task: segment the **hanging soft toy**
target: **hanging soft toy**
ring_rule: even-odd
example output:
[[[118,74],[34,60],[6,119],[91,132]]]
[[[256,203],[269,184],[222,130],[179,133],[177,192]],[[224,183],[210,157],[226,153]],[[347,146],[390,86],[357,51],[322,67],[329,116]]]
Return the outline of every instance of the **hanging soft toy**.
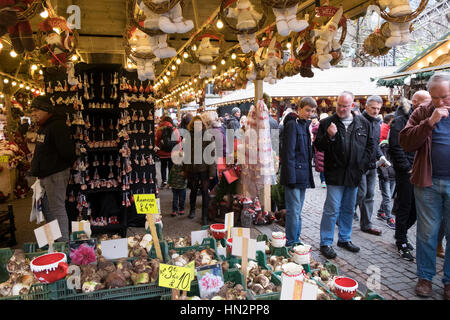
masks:
[[[237,19],[237,23],[236,28],[240,31],[244,31],[249,30],[255,28],[263,16],[259,13],[254,10],[252,5],[249,0],[238,0],[236,8],[227,8],[227,17]],[[240,44],[243,53],[247,53],[251,51],[257,52],[259,46],[256,39],[256,32],[249,34],[243,33],[237,34],[237,38]]]
[[[335,39],[337,32],[338,26],[342,16],[343,10],[341,6],[332,18],[327,24],[323,26],[318,30],[314,30],[315,34],[319,36],[315,44],[316,52],[316,56],[314,57],[317,61],[317,67],[323,70],[331,68],[330,62],[334,59],[332,52],[340,49],[341,47],[340,43]]]
[[[43,21],[39,25],[41,31],[46,33],[45,40],[46,45],[40,48],[41,53],[47,53],[50,58],[51,63],[56,66],[60,64],[66,67],[67,60],[72,46],[73,38],[70,34],[70,30],[65,19],[61,17],[57,17],[53,18],[48,18]]]
[[[401,23],[393,22],[389,21],[390,36],[385,42],[385,46],[391,48],[395,46],[407,44],[410,39],[410,21],[405,22]],[[389,8],[389,15],[393,17],[404,17],[410,15],[412,11],[408,0],[379,0],[379,4],[382,10]]]
[[[199,60],[201,69],[199,77],[202,79],[208,77],[212,77],[213,72],[212,63],[214,60],[214,56],[218,56],[220,49],[211,45],[209,37],[203,37],[197,51],[197,55]]]
[[[268,49],[265,59],[263,59],[261,63],[264,67],[265,76],[264,81],[269,83],[271,84],[275,84],[277,79],[277,67],[283,63],[283,60],[276,55],[276,51],[275,47],[276,43],[276,37],[274,37],[271,41],[269,46]]]
[[[150,36],[140,30],[137,28],[131,32],[131,45],[134,49],[131,53],[133,60],[135,60],[137,67],[137,72],[139,80],[143,81],[148,80],[154,80],[155,76],[154,69],[154,63],[160,60],[159,58],[152,55],[153,49],[150,43]]]
[[[171,9],[164,13],[160,15],[159,20],[159,28],[164,32],[169,34],[178,33],[186,33],[193,29],[194,25],[192,20],[185,20],[182,14],[182,8],[179,2],[174,5]],[[154,4],[159,5],[164,4],[170,2],[167,0],[151,0]],[[149,1],[147,0],[142,2]]]
[[[146,17],[144,21],[144,28],[149,30],[155,32],[155,36],[149,36],[150,45],[153,52],[155,56],[161,59],[174,57],[176,54],[176,50],[173,48],[168,46],[167,41],[167,33],[158,33],[159,30],[161,30],[159,26],[160,16],[159,14],[155,13],[148,8],[142,0],[139,7],[144,13]]]
[[[33,33],[29,20],[21,21],[18,18],[17,13],[25,11],[35,0],[0,0],[0,36],[8,32],[15,52],[21,54],[25,51],[30,52],[35,49],[35,43],[33,37]]]
[[[278,8],[272,7],[276,20],[277,30],[280,35],[284,37],[289,35],[291,31],[294,32],[299,32],[307,28],[309,24],[306,20],[297,20],[296,16],[298,7],[298,3],[293,6],[285,8],[281,6]]]

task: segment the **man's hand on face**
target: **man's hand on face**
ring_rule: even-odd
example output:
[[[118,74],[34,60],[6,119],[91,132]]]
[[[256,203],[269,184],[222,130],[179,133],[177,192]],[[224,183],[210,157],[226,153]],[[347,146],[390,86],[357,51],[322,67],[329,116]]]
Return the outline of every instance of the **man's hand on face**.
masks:
[[[449,112],[450,108],[448,107],[442,107],[440,108],[435,108],[429,120],[432,125],[434,125],[438,123],[443,119],[441,118],[446,118],[449,116]]]

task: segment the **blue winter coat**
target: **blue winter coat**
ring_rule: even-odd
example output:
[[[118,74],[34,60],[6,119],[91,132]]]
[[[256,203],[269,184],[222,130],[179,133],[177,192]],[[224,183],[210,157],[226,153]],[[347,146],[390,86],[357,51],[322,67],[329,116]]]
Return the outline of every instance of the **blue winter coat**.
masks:
[[[312,171],[312,152],[311,139],[309,129],[310,121],[306,121],[296,117],[290,117],[285,119],[286,120],[283,125],[282,142],[282,149],[280,155],[281,171],[280,182],[282,185],[289,186],[295,185],[296,188],[315,188]]]

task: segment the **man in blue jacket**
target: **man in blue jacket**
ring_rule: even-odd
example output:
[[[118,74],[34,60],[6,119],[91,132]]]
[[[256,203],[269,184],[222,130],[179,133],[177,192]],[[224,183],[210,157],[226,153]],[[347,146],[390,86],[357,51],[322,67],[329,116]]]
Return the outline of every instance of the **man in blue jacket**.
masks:
[[[351,242],[352,225],[358,187],[362,176],[367,170],[374,149],[371,128],[367,120],[362,116],[357,115],[351,110],[354,106],[354,94],[345,90],[338,98],[337,102],[336,113],[320,121],[319,129],[313,145],[320,151],[324,153],[324,171],[327,188],[327,195],[324,206],[320,229],[320,251],[326,258],[331,259],[336,257],[336,253],[332,247],[336,223],[338,219],[339,236],[337,245],[351,252],[357,252],[361,249]]]
[[[282,149],[280,155],[281,170],[280,183],[285,186],[286,222],[285,226],[286,230],[287,245],[289,246],[299,241],[301,230],[301,213],[305,196],[306,188],[314,188],[314,183],[312,171],[312,158],[311,137],[309,131],[310,119],[317,107],[315,100],[310,97],[305,97],[300,101],[297,114],[293,113],[286,117],[283,124],[282,143]]]
[[[69,241],[69,223],[65,205],[66,191],[71,168],[76,159],[75,148],[74,142],[71,138],[69,129],[63,119],[55,114],[53,105],[50,99],[44,96],[38,96],[33,101],[31,105],[33,119],[39,127],[37,134],[36,145],[31,165],[31,175],[37,177],[45,191],[45,196],[43,200],[43,211],[46,221],[50,222],[57,218],[62,236],[61,241]]]

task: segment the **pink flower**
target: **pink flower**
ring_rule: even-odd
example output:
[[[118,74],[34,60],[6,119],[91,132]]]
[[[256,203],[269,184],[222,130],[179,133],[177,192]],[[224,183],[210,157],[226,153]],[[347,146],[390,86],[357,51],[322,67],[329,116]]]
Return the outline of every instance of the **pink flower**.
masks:
[[[85,243],[83,243],[76,249],[71,249],[70,257],[73,263],[77,265],[86,265],[92,262],[96,262],[96,256],[94,248]]]

